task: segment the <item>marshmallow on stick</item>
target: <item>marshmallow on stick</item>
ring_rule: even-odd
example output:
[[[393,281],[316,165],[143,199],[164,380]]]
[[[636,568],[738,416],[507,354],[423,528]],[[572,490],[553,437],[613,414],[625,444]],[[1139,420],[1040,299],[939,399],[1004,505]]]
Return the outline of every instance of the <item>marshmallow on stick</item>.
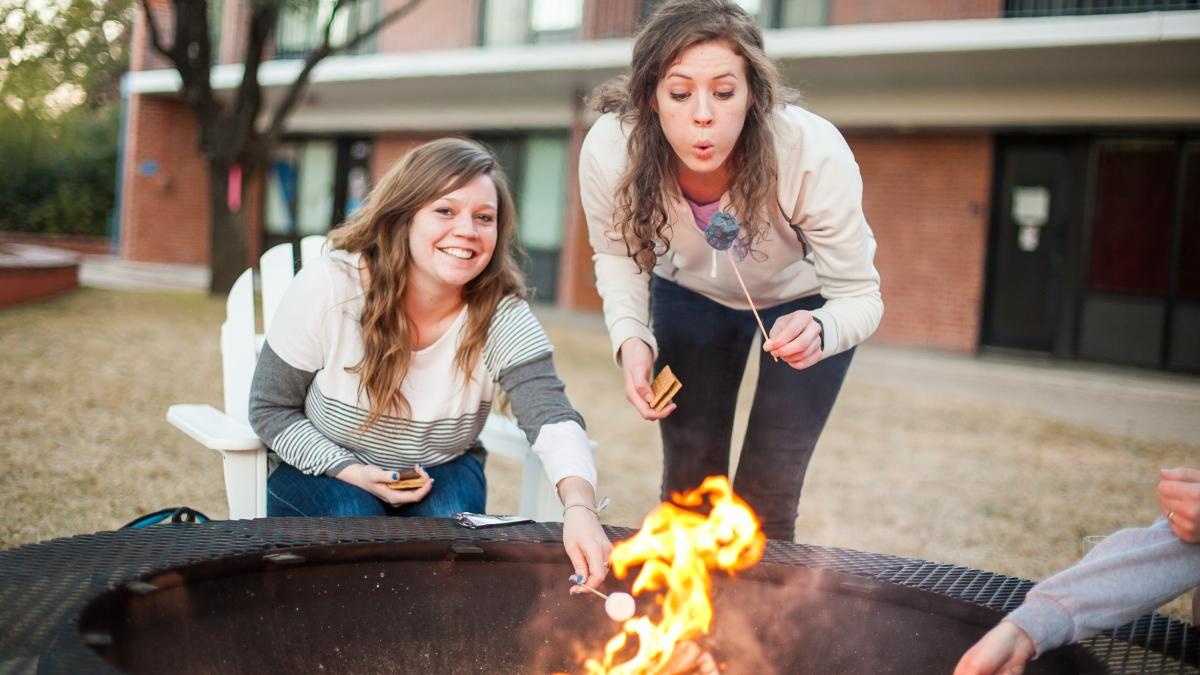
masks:
[[[722,211],[717,211],[713,216],[705,230],[705,236],[707,243],[715,249],[726,251],[729,255],[729,260],[738,281],[745,295],[762,334],[765,342],[770,339],[742,277],[734,259],[731,247],[737,238],[739,227],[735,218],[729,213]],[[774,360],[778,363],[779,358],[772,355]]]

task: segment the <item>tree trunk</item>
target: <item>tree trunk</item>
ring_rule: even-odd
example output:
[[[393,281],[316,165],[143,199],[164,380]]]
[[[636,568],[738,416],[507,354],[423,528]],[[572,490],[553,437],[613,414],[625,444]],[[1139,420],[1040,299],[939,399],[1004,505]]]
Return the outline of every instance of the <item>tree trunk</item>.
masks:
[[[227,294],[239,276],[248,266],[248,239],[245,198],[249,181],[251,177],[247,171],[243,170],[241,189],[241,208],[235,213],[229,209],[227,198],[230,166],[222,161],[209,159],[208,163],[209,171],[210,230],[211,251],[210,266],[211,271],[210,292],[217,294]]]

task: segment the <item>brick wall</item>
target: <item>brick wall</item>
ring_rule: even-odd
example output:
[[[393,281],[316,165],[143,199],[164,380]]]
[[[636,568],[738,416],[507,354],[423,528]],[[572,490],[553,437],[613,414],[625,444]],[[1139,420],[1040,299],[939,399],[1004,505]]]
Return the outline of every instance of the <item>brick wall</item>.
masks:
[[[1003,0],[830,0],[828,18],[831,25],[845,24],[932,20],[939,19],[968,19],[993,18],[1001,16]]]
[[[443,137],[457,135],[451,132],[444,133],[416,134],[377,134],[373,140],[371,160],[371,181],[373,186],[383,177],[391,166],[413,148],[425,142]]]
[[[79,267],[78,263],[40,266],[9,266],[0,261],[0,308],[60,293],[78,287]]]
[[[197,150],[195,120],[184,103],[166,98],[138,95],[130,98],[123,181],[120,256],[136,261],[208,264],[210,252],[207,193],[208,180],[205,162]]]
[[[602,307],[602,301],[595,287],[594,264],[592,260],[593,251],[588,241],[586,220],[580,195],[578,175],[578,165],[582,142],[590,126],[585,123],[582,109],[577,106],[569,136],[570,148],[566,206],[567,210],[563,242],[559,265],[559,276],[557,292],[558,303],[564,307],[599,311]]]
[[[145,23],[145,13],[139,1],[135,8],[136,12],[133,32],[131,38],[131,54],[130,71],[159,69],[171,67],[169,60],[157,52],[151,45]],[[147,0],[162,44],[168,47],[172,44],[174,33],[174,11],[170,0]]]
[[[885,312],[877,337],[884,342],[973,352],[978,346],[984,287],[986,242],[993,160],[992,136],[984,134],[849,134],[848,138],[862,171],[864,183],[864,207],[879,244],[875,261],[882,278]]]
[[[583,40],[593,40],[629,37],[634,34],[641,4],[641,0],[585,0],[583,20],[581,30]]]
[[[400,20],[391,23],[380,31],[377,37],[377,53],[462,48],[475,46],[478,42],[479,14],[479,0],[438,0],[434,2],[425,1]],[[380,17],[404,4],[408,0],[380,0]]]
[[[109,237],[77,235],[67,235],[15,232],[0,232],[0,246],[7,244],[27,244],[55,248],[82,254],[101,255],[107,255],[112,253],[112,243]]]

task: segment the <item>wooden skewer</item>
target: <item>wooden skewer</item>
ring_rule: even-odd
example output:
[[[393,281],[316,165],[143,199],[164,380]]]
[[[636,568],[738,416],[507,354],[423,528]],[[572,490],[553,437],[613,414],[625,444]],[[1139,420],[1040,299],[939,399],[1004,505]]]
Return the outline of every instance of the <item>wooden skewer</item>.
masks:
[[[577,584],[577,586],[584,588],[593,593],[606,600],[607,600],[609,596],[597,590],[583,584]]]
[[[735,261],[733,257],[732,249],[725,249],[729,255],[729,260],[741,287],[747,299],[765,341],[769,341],[769,337],[752,299],[736,265]],[[779,361],[778,357],[771,355],[775,362]]]
[[[577,577],[573,575],[570,579],[574,586],[581,587],[607,600],[609,596],[593,588],[582,583],[582,575]]]

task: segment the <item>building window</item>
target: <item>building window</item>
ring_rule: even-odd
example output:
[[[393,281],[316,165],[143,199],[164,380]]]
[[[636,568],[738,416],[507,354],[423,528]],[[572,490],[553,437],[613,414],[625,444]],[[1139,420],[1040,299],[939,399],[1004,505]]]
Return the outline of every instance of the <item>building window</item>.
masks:
[[[210,62],[213,65],[220,63],[220,52],[222,44],[224,4],[224,0],[210,0],[207,6],[208,11],[207,16],[211,51]]]
[[[281,9],[277,26],[275,58],[280,59],[304,58],[322,39],[324,27],[334,9],[340,4],[335,0],[316,0],[315,2],[288,4]],[[331,43],[335,46],[341,46],[358,34],[374,25],[379,17],[379,0],[360,0],[341,7],[334,21],[331,32]],[[348,52],[353,54],[374,53],[377,41],[372,37]]]
[[[754,17],[763,29],[776,29],[799,28],[821,26],[827,24],[827,12],[828,0],[735,0],[747,13]],[[645,21],[666,0],[642,0],[639,25]]]
[[[274,152],[267,171],[263,219],[264,249],[285,242],[297,242],[305,236],[326,233],[360,207],[370,187],[369,167],[371,152],[370,140],[358,138],[312,138],[306,139],[291,139],[279,144]]]
[[[760,18],[764,26],[775,29],[801,28],[822,26],[828,24],[828,0],[764,0],[766,14]]]
[[[493,150],[505,170],[516,202],[518,213],[517,229],[519,241],[527,256],[524,272],[534,300],[552,303],[555,299],[566,214],[567,177],[569,173],[568,133],[551,131],[501,136],[482,135],[478,138]]]
[[[1133,13],[1153,11],[1190,10],[1200,9],[1200,0],[1057,0],[1053,2],[1042,0],[1004,0],[1004,17],[1035,17]]]
[[[1200,247],[1197,225],[1200,208],[1200,181],[1196,174],[1200,145],[1196,140],[1166,139],[1157,140],[1107,139],[1098,142],[1095,154],[1095,181],[1080,321],[1079,354],[1087,358],[1200,373],[1200,276],[1194,259]]]
[[[578,40],[583,17],[583,0],[483,0],[482,23],[480,33],[482,46],[503,46],[573,42]]]

